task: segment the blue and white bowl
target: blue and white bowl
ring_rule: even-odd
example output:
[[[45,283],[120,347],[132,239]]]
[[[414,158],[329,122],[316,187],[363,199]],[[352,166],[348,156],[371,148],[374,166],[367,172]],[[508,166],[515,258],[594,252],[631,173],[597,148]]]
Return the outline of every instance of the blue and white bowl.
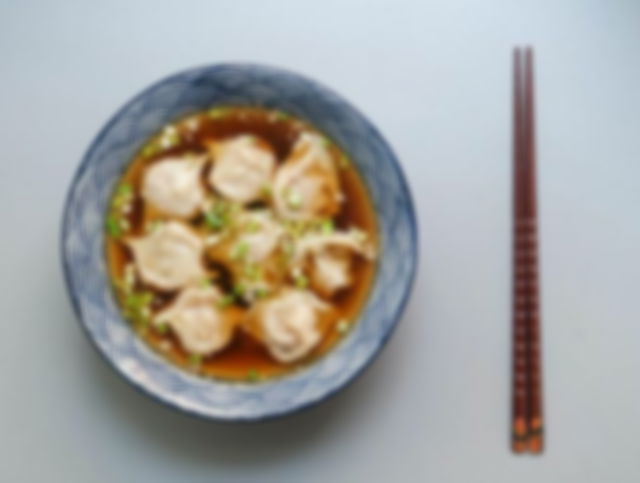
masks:
[[[130,383],[163,403],[195,415],[219,420],[248,421],[284,415],[323,401],[355,378],[374,358],[391,335],[409,295],[417,263],[417,232],[414,208],[407,184],[396,157],[377,129],[357,110],[337,94],[316,82],[289,71],[253,64],[222,64],[193,69],[173,75],[149,87],[123,106],[98,134],[85,155],[73,179],[64,210],[61,245],[63,266],[72,303],[84,329],[101,354]],[[257,384],[232,383],[202,378],[183,371],[164,360],[139,339],[120,314],[110,288],[104,252],[103,226],[111,191],[128,162],[147,138],[166,124],[188,113],[220,105],[253,105],[279,109],[307,120],[334,139],[352,158],[368,187],[377,211],[381,238],[381,251],[376,279],[367,303],[352,331],[328,354],[310,366],[286,377]]]

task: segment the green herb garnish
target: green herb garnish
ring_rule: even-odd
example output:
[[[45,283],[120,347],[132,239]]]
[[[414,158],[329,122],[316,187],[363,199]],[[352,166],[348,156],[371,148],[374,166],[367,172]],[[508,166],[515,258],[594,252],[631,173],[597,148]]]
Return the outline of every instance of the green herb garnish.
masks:
[[[333,220],[329,219],[327,219],[322,222],[320,227],[323,234],[330,234],[334,232],[335,230],[335,226]]]
[[[116,195],[119,196],[126,197],[130,197],[133,193],[133,189],[132,185],[127,183],[124,183],[119,185],[116,191]]]
[[[164,143],[163,147],[167,149],[173,148],[179,144],[181,139],[179,133],[177,132],[173,132],[173,131],[168,134],[165,134],[163,138],[165,140]]]
[[[309,286],[309,281],[307,277],[302,274],[300,274],[295,277],[294,281],[297,288],[301,289],[305,289]]]
[[[154,297],[153,292],[137,292],[125,291],[123,300],[124,310],[124,316],[140,328],[143,328],[147,326],[151,317],[151,307]]]
[[[273,111],[273,115],[274,119],[280,121],[284,121],[290,118],[289,114],[279,110],[275,110],[277,111]]]
[[[233,208],[233,206],[223,201],[216,201],[208,212],[205,213],[205,224],[210,228],[216,231],[218,231],[229,225]]]
[[[247,278],[252,281],[258,280],[258,279],[262,278],[262,269],[263,268],[258,265],[254,264],[246,264],[244,268],[244,273]]]
[[[246,290],[246,286],[241,283],[237,283],[233,288],[233,293],[235,297],[241,297],[245,294]]]
[[[230,293],[223,296],[218,300],[217,304],[219,308],[225,308],[231,305],[235,302],[236,298],[236,296],[232,293]]]
[[[246,257],[248,253],[250,248],[249,244],[245,241],[242,241],[237,244],[234,247],[231,254],[231,258],[234,260],[241,260]]]
[[[350,326],[350,325],[347,320],[342,319],[338,322],[336,326],[336,330],[340,333],[343,334],[347,332]]]
[[[341,168],[345,169],[349,167],[351,164],[351,163],[350,159],[344,154],[340,156],[338,163]]]
[[[210,117],[214,119],[218,119],[224,117],[227,113],[228,109],[223,107],[216,107],[218,108],[213,108],[208,111],[209,118]]]
[[[246,380],[249,382],[258,382],[261,378],[260,374],[259,373],[256,369],[249,369],[247,372],[246,376]]]
[[[125,305],[130,308],[137,309],[141,309],[150,304],[153,300],[153,293],[149,292],[136,292],[128,295],[125,299]]]
[[[205,215],[205,222],[209,228],[211,228],[215,230],[219,230],[225,226],[225,222],[222,216],[215,212],[206,212]]]
[[[284,240],[281,245],[282,252],[285,257],[289,258],[293,256],[294,252],[294,246],[293,242],[290,241],[292,240]]]
[[[190,365],[195,366],[200,366],[202,362],[202,355],[193,353],[188,355],[188,357]]]
[[[119,238],[122,234],[122,230],[118,218],[114,215],[108,215],[106,222],[106,228],[109,235],[115,238]]]
[[[246,227],[246,231],[250,233],[255,233],[259,231],[261,227],[259,223],[255,220],[251,220],[247,223]]]
[[[273,191],[272,186],[267,184],[268,185],[264,185],[261,189],[261,192],[263,196],[269,197],[272,195]]]
[[[156,142],[151,142],[149,143],[143,147],[142,151],[142,155],[147,158],[153,156],[161,150]]]
[[[145,226],[145,232],[148,233],[152,233],[162,226],[163,222],[162,220],[153,220],[148,222],[147,222]]]
[[[287,203],[290,208],[294,210],[301,208],[303,199],[299,191],[293,190],[288,190],[285,194]]]

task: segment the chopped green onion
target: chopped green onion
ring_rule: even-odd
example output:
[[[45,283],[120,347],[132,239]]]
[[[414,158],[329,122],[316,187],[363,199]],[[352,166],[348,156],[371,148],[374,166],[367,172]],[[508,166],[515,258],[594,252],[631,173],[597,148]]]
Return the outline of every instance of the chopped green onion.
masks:
[[[138,309],[142,307],[142,302],[141,295],[138,293],[131,293],[126,296],[125,301],[125,306],[134,309]]]
[[[261,286],[256,288],[255,293],[256,298],[260,299],[264,298],[268,296],[269,292],[267,288],[263,286]]]
[[[246,257],[248,253],[250,248],[249,244],[245,241],[241,241],[236,245],[234,247],[231,254],[231,258],[234,260],[240,260]]]
[[[244,284],[240,283],[237,283],[233,288],[233,292],[234,296],[238,297],[242,297],[245,293],[246,292],[246,288]]]
[[[132,185],[127,183],[122,183],[124,184],[119,185],[116,192],[117,195],[120,196],[128,197],[129,196],[133,193],[133,189]]]
[[[258,382],[261,378],[260,374],[259,373],[256,369],[249,369],[246,374],[246,378],[248,382]]]
[[[122,218],[119,220],[119,224],[122,231],[128,231],[131,227],[131,225],[128,219],[124,218]]]
[[[262,195],[265,196],[270,197],[272,194],[273,190],[271,185],[267,184],[261,188]]]
[[[168,149],[172,148],[176,146],[180,143],[180,137],[178,133],[176,132],[172,132],[169,134],[165,134],[162,140],[162,144],[164,148]]]
[[[145,232],[148,233],[152,233],[162,226],[163,222],[162,220],[153,220],[148,222],[147,222],[145,226]]]
[[[200,285],[201,288],[207,288],[212,286],[212,281],[206,278],[202,280],[201,280],[199,285]]]
[[[219,308],[225,308],[231,305],[235,302],[236,296],[232,293],[225,295],[218,300],[217,304]]]
[[[107,231],[112,237],[117,238],[121,236],[123,231],[120,226],[119,220],[113,215],[108,215],[106,222],[106,227]]]
[[[286,120],[290,118],[289,114],[279,110],[277,110],[273,112],[273,116],[275,120],[282,121]]]
[[[189,354],[189,363],[193,366],[200,366],[202,362],[202,356],[203,355],[191,353],[193,354]]]
[[[227,112],[227,109],[223,107],[216,107],[218,108],[213,108],[208,111],[208,114],[210,118],[216,119],[221,118],[225,116]]]
[[[348,168],[351,164],[351,162],[347,156],[343,154],[339,159],[339,161],[338,163],[340,167],[344,169]]]
[[[125,266],[123,277],[123,284],[122,289],[129,292],[132,290],[135,284],[135,278],[136,278],[134,265],[130,263]]]
[[[285,227],[288,232],[295,238],[302,236],[312,225],[310,223],[303,220],[291,220],[286,223]]]
[[[321,230],[323,234],[330,234],[334,232],[335,228],[335,227],[334,223],[332,219],[327,219],[322,222],[321,226]]]
[[[145,323],[149,320],[151,316],[151,312],[149,307],[147,306],[143,306],[140,310],[139,315],[140,313],[140,317]]]
[[[169,329],[169,325],[168,322],[164,321],[160,323],[155,325],[155,328],[157,332],[163,335],[167,333]]]
[[[296,276],[294,281],[297,288],[301,289],[305,289],[307,288],[309,284],[309,280],[308,279],[305,275],[301,274],[300,274]]]
[[[229,224],[231,215],[235,210],[236,208],[228,203],[223,201],[216,201],[208,212],[205,213],[205,222],[208,227],[214,230],[220,230]]]
[[[247,264],[244,268],[244,273],[249,280],[254,281],[258,279],[262,278],[262,267],[259,266],[255,264]]]
[[[293,190],[289,190],[286,195],[287,203],[291,209],[298,210],[302,205],[302,195],[297,191]]]
[[[207,226],[215,230],[218,230],[224,227],[225,222],[222,216],[215,212],[206,212],[205,215],[205,222]]]
[[[142,327],[146,327],[150,321],[151,315],[151,310],[150,306],[154,296],[152,292],[125,292],[124,305],[125,308],[124,313],[125,317],[131,320],[136,325]]]
[[[350,325],[348,321],[344,319],[343,319],[337,322],[336,329],[339,333],[343,334],[347,332],[350,326]]]
[[[258,222],[254,220],[250,220],[247,224],[246,226],[246,230],[250,233],[255,233],[259,231],[261,227],[261,226]]]
[[[159,149],[158,145],[154,142],[151,142],[145,146],[142,150],[142,155],[145,157],[150,157],[158,153]]]
[[[292,240],[284,240],[281,245],[282,253],[286,256],[284,257],[290,258],[294,253],[294,246],[293,242],[290,241]]]
[[[146,306],[152,303],[154,298],[154,294],[151,292],[145,292],[141,294],[141,303]]]
[[[324,136],[323,135],[322,141],[323,145],[325,148],[329,148],[332,144],[331,140],[328,137]]]

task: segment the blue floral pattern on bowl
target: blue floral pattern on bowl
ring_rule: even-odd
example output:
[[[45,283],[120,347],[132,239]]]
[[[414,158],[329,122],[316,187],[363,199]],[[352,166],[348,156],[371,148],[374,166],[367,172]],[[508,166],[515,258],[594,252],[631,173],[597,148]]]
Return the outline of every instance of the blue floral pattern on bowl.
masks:
[[[407,184],[395,156],[376,128],[359,112],[334,92],[311,80],[285,70],[253,64],[224,64],[198,68],[176,74],[149,87],[119,110],[93,141],[74,177],[67,199],[63,219],[61,246],[64,271],[73,306],[84,329],[101,354],[127,380],[142,391],[171,406],[195,415],[222,420],[257,420],[286,414],[322,401],[346,385],[370,363],[391,334],[400,316],[412,285],[417,263],[417,231],[413,205]],[[309,366],[286,377],[257,384],[230,383],[198,377],[171,365],[139,339],[120,314],[110,288],[104,253],[103,225],[110,194],[128,162],[148,137],[173,120],[189,113],[224,104],[229,105],[252,105],[278,109],[307,120],[334,139],[351,157],[365,180],[377,211],[382,246],[377,276],[367,303],[352,331],[327,355]]]

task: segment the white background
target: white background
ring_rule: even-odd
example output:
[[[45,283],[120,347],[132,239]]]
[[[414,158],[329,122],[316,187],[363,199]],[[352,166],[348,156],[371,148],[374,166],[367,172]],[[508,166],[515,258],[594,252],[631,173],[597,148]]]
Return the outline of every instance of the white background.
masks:
[[[640,319],[638,310],[640,222],[640,1],[304,1],[102,2],[70,1],[52,3],[3,0],[0,4],[0,200],[2,211],[0,290],[2,314],[0,349],[0,479],[4,482],[329,482],[394,481],[457,482],[640,482]],[[159,77],[193,65],[245,59],[287,67],[319,79],[353,101],[376,123],[399,154],[413,189],[420,220],[422,258],[414,294],[397,333],[370,371],[339,396],[312,410],[280,421],[242,426],[208,423],[177,414],[135,392],[98,358],[75,322],[62,280],[58,242],[63,198],[80,157],[102,124],[123,102]],[[523,41],[535,45],[537,57],[543,320],[548,447],[542,458],[516,457],[509,452],[510,48]]]

